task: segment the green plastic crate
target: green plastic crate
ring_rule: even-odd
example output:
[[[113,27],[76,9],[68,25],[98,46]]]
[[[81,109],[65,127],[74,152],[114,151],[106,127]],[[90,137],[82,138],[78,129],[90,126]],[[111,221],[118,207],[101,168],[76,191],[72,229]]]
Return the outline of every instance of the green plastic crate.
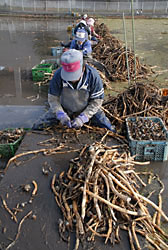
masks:
[[[33,81],[42,81],[44,80],[46,76],[45,74],[47,73],[51,74],[57,67],[58,69],[59,62],[58,64],[58,59],[45,59],[41,61],[40,64],[36,65],[32,68],[32,73]]]
[[[0,144],[0,158],[9,158],[13,156],[14,156],[14,155],[20,144],[27,130],[30,130],[28,129],[24,129],[25,131],[25,133],[19,137],[16,141],[12,143]],[[13,129],[6,129],[3,131],[11,131],[15,129]]]
[[[32,69],[32,73],[33,81],[40,81],[44,80],[45,76],[45,73],[52,73],[53,69],[53,64],[51,63],[43,63],[45,64],[41,64],[35,65]]]
[[[166,136],[166,140],[158,141],[160,140],[136,140],[132,138],[129,125],[129,121],[133,122],[131,123],[136,123],[136,117],[128,117],[127,119],[126,117],[127,136],[128,138],[131,155],[136,155],[135,160],[142,161],[164,161],[168,160],[168,132],[162,120],[163,119],[161,119],[157,117],[138,117],[145,120],[149,119],[153,121],[155,123],[159,122],[161,125],[164,132],[165,130]]]
[[[50,58],[48,59],[44,59],[39,63],[42,64],[50,64],[53,66],[53,70],[54,69],[58,68],[59,64],[59,60],[58,59],[60,58]]]

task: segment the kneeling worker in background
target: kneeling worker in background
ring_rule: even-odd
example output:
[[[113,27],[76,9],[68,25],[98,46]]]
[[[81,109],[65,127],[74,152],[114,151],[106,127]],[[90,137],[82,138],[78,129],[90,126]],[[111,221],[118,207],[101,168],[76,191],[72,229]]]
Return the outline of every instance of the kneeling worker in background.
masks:
[[[78,29],[75,35],[75,38],[71,41],[66,44],[65,45],[62,41],[60,45],[65,47],[63,51],[67,51],[69,49],[73,49],[80,50],[86,58],[87,57],[91,57],[92,49],[91,42],[92,41],[88,40],[88,35],[84,28],[80,29]]]
[[[62,66],[56,71],[51,81],[50,82],[48,94],[48,101],[51,108],[33,125],[33,129],[40,129],[60,123],[64,126],[77,129],[82,127],[83,125],[91,120],[91,124],[95,126],[106,128],[112,131],[115,131],[109,120],[105,115],[101,108],[103,102],[104,94],[104,90],[102,82],[97,70],[88,65],[83,63],[83,54],[79,51],[74,49],[70,49],[62,54],[61,58],[61,62]]]
[[[92,49],[91,45],[91,41],[89,39],[88,41],[88,36],[87,32],[83,29],[78,29],[75,35],[75,39],[72,40],[70,44],[70,49],[74,49],[79,50],[83,53],[84,56],[91,56]]]

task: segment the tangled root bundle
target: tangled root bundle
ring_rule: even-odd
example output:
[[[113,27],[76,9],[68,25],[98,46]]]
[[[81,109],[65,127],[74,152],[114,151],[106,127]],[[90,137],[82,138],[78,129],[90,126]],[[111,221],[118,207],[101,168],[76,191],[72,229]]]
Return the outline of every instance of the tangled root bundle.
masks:
[[[129,87],[123,92],[119,94],[115,97],[111,97],[103,104],[104,110],[106,113],[111,122],[122,129],[126,118],[130,116],[139,116],[146,117],[155,116],[161,118],[166,125],[167,123],[168,118],[167,114],[168,110],[167,104],[163,103],[159,88],[154,84],[153,83],[149,83],[137,82],[137,83],[132,85]]]
[[[64,218],[59,220],[59,232],[62,239],[68,243],[70,240],[70,232],[76,231],[76,243],[74,249],[78,250],[80,243],[86,249],[93,249],[93,244],[96,236],[104,239],[105,243],[109,243],[113,245],[120,242],[120,234],[121,230],[126,230],[130,241],[131,249],[143,249],[139,239],[139,235],[146,239],[148,244],[154,246],[154,249],[168,249],[166,241],[168,236],[160,227],[161,216],[168,222],[168,218],[161,208],[161,194],[164,188],[159,178],[158,182],[161,187],[159,193],[159,205],[157,205],[139,192],[141,186],[145,187],[146,185],[139,175],[134,170],[135,160],[125,150],[121,145],[109,147],[99,143],[95,143],[90,146],[83,148],[79,157],[71,161],[69,168],[66,172],[62,172],[56,179],[56,175],[53,176],[52,183],[52,188],[56,201],[62,212]],[[151,213],[147,206],[151,206],[155,211]],[[140,163],[144,165],[146,163]]]
[[[122,42],[113,36],[109,31],[105,24],[99,24],[101,25],[96,25],[96,32],[102,37],[98,44],[93,48],[93,57],[105,65],[109,73],[109,74],[108,78],[113,81],[119,80],[123,81],[127,81],[128,80],[128,76],[127,57],[125,57],[128,56],[129,72],[130,79],[138,79],[147,78],[148,75],[152,73],[151,69],[147,66],[141,64],[137,56],[136,59],[136,69],[135,67],[135,63],[134,52],[129,49],[125,50],[127,49],[122,45]]]

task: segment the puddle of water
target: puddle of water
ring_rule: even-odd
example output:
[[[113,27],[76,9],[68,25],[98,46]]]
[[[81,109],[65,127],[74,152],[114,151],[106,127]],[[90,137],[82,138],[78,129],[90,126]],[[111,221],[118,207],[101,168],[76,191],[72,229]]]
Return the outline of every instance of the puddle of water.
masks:
[[[68,20],[44,20],[9,18],[0,18],[0,70],[1,87],[0,94],[0,105],[42,105],[46,102],[48,86],[39,86],[34,84],[31,71],[32,67],[40,63],[44,59],[54,58],[51,53],[51,48],[60,45],[60,41],[69,41],[69,36],[66,31],[67,26],[72,22]]]

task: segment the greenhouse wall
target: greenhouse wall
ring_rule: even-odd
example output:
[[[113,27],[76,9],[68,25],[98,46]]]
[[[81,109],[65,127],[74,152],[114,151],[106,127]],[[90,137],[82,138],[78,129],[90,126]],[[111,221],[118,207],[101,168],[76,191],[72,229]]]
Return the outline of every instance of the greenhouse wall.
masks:
[[[86,13],[108,15],[122,14],[123,12],[126,14],[131,14],[131,2],[129,1],[79,1],[75,0],[59,1],[45,0],[47,1],[33,0],[0,0],[0,12],[11,12],[34,13],[59,14],[63,14],[80,13],[78,14]],[[167,15],[168,11],[168,1],[137,1],[139,0],[133,2],[133,8],[136,12],[136,14],[158,14]]]

